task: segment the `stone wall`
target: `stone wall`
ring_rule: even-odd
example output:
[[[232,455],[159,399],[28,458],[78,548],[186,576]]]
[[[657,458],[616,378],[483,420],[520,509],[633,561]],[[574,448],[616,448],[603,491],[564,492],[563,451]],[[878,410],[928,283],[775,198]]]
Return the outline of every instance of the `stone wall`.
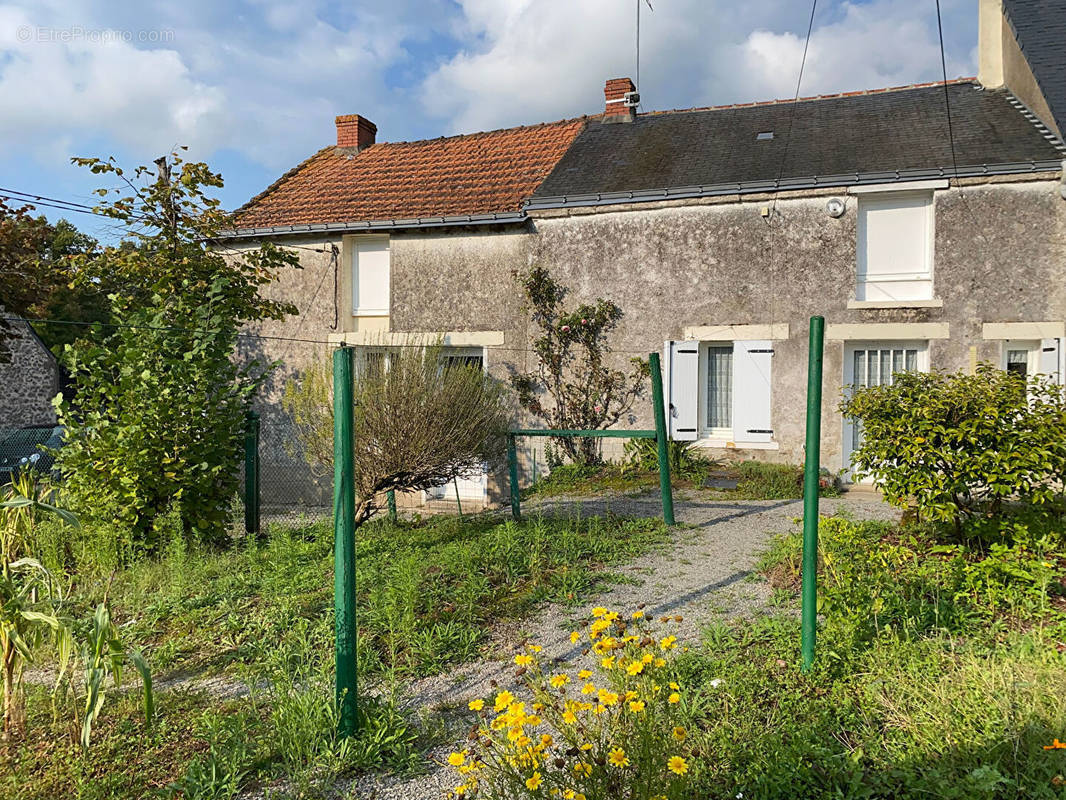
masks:
[[[0,363],[0,428],[9,428],[55,424],[56,418],[51,402],[60,389],[59,370],[56,359],[26,323],[13,323],[12,333],[15,338],[8,338],[6,343],[11,356],[7,363]]]

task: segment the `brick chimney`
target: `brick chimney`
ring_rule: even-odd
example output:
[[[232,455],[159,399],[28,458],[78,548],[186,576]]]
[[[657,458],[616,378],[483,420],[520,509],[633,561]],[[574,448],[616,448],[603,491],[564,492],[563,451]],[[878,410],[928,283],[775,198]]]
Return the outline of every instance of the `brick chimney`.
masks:
[[[361,150],[375,143],[377,128],[375,124],[366,118],[356,114],[337,116],[335,120],[336,125],[337,147],[355,148]]]
[[[636,115],[635,101],[640,99],[635,93],[637,89],[630,78],[615,78],[606,80],[604,92],[605,96],[605,111],[602,118],[602,122],[630,122],[634,120]],[[627,93],[632,95],[628,102],[626,97]]]

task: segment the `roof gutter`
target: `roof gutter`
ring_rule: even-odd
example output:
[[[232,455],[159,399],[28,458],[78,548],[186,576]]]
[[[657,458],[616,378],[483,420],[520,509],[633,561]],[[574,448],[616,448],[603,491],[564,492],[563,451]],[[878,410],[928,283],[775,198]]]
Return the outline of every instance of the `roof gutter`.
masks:
[[[254,238],[289,234],[342,233],[383,230],[414,229],[472,225],[512,224],[523,222],[528,218],[524,211],[476,215],[465,215],[386,220],[286,225],[236,229],[218,234],[214,239],[227,239]]]
[[[525,211],[621,204],[781,191],[792,191],[874,184],[928,180],[932,178],[958,178],[1059,171],[1063,169],[1063,160],[1042,160],[989,165],[964,166],[957,169],[949,168],[918,169],[875,172],[860,172],[827,176],[815,176],[774,180],[752,181],[656,189],[534,197],[522,204]]]

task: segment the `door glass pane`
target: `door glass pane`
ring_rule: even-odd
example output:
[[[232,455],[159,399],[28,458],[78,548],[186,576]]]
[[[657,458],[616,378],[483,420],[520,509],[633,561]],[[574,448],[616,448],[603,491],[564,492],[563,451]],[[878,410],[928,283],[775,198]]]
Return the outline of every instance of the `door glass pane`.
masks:
[[[710,429],[732,428],[732,390],[733,352],[732,347],[708,347],[706,361],[707,368],[706,381],[707,390],[706,401],[706,427]]]
[[[860,350],[856,350],[853,355],[854,363],[854,377],[853,382],[855,386],[859,387],[866,386],[866,356],[865,351]]]
[[[904,370],[903,359],[903,349],[897,349],[892,351],[892,370],[893,374]]]
[[[1028,372],[1028,350],[1007,350],[1006,367],[1007,371],[1016,373],[1025,377]]]
[[[892,373],[891,366],[891,351],[886,349],[879,352],[881,364],[879,376],[881,384],[891,384],[891,377]]]

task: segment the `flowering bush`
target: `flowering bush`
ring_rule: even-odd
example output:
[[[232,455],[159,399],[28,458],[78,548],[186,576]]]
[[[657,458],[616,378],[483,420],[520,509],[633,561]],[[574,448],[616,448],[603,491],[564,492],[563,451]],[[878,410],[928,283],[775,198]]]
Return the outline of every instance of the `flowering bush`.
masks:
[[[471,730],[468,748],[450,754],[448,761],[464,779],[452,792],[457,797],[520,798],[558,797],[567,800],[670,800],[687,796],[692,773],[698,768],[683,722],[684,689],[673,679],[671,661],[678,648],[677,638],[667,630],[672,618],[662,617],[656,626],[639,609],[627,620],[604,608],[596,608],[586,630],[571,633],[571,642],[590,641],[585,655],[591,666],[573,674],[541,664],[539,645],[528,644],[513,658],[528,698],[523,700],[505,689],[491,698],[472,700],[468,706],[479,714],[480,722]]]

